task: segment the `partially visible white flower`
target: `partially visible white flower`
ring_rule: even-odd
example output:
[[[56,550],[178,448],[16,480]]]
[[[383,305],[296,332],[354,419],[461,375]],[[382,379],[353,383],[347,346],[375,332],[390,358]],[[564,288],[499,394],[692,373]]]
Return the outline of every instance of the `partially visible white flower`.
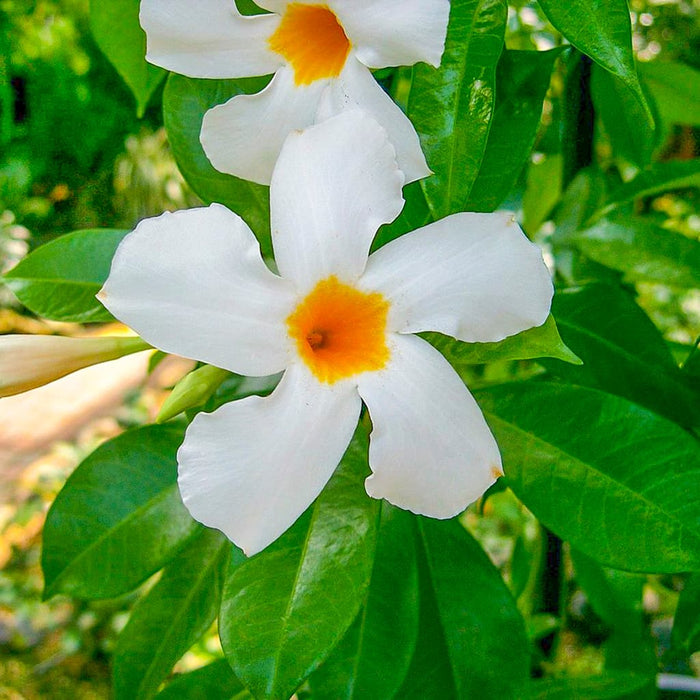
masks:
[[[100,298],[107,308],[156,347],[242,374],[263,376],[286,371],[270,397],[251,397],[229,403],[210,414],[200,413],[189,427],[179,454],[179,485],[184,502],[196,519],[223,532],[250,555],[264,548],[289,527],[321,491],[338,464],[354,433],[363,400],[372,418],[367,493],[412,511],[438,518],[453,517],[481,495],[502,472],[498,448],[478,406],[455,371],[436,349],[413,333],[432,329],[469,342],[493,342],[546,321],[554,289],[538,248],[528,241],[511,217],[500,214],[455,214],[401,237],[367,256],[377,227],[394,219],[401,210],[403,178],[384,130],[360,112],[350,111],[288,137],[275,169],[270,190],[273,245],[279,277],[265,267],[255,238],[242,219],[219,204],[144,220],[120,243]]]
[[[105,337],[73,338],[57,336],[31,335],[18,335],[0,335],[0,397],[11,396],[46,384],[82,368],[111,360],[151,347],[139,338],[127,337]]]
[[[267,185],[283,142],[289,132],[306,127],[350,107],[362,106],[387,130],[397,153],[398,162],[409,182],[430,174],[416,133],[410,121],[373,78],[369,69],[412,64],[423,61],[438,67],[443,53],[450,8],[449,0],[336,0],[292,2],[285,0],[260,0],[259,5],[273,13],[242,17],[231,0],[141,0],[140,20],[147,37],[147,61],[172,71],[198,78],[241,78],[275,73],[269,85],[258,94],[236,96],[206,113],[200,138],[207,156],[217,170]]]

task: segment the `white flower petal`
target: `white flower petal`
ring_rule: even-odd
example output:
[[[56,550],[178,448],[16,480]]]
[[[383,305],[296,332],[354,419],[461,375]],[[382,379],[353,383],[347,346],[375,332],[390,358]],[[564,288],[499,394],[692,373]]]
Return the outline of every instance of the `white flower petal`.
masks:
[[[293,69],[287,66],[279,69],[265,89],[253,95],[238,95],[206,112],[204,116],[200,138],[204,151],[214,167],[219,171],[262,184],[269,184],[283,142],[291,131],[305,128],[314,122],[321,93],[326,86],[328,80],[318,80],[309,85],[295,86]]]
[[[438,331],[468,342],[494,342],[544,322],[548,315],[553,294],[552,282],[539,248],[527,239],[511,215],[501,212],[493,214],[461,213],[452,215],[394,240],[370,256],[366,272],[361,281],[363,287],[381,292],[391,303],[388,325],[391,330],[405,333],[429,330]]]
[[[330,387],[319,383],[300,365],[291,365],[272,395],[267,398],[251,397],[226,404],[211,414],[199,414],[188,428],[184,442],[178,453],[179,473],[178,481],[183,500],[193,517],[206,525],[219,529],[248,555],[257,553],[281,535],[317,497],[337,466],[353,435],[362,403],[352,383],[340,382]]]
[[[439,66],[444,47],[450,11],[450,0],[328,0],[328,6],[338,17],[360,61],[371,68],[378,68],[390,66],[412,65],[417,62],[424,61],[434,66]]]
[[[365,481],[368,494],[376,498],[384,498],[393,504],[416,513],[438,518],[448,518],[457,514],[482,495],[501,473],[501,461],[497,445],[477,404],[449,363],[429,344],[416,336],[394,335],[392,339],[392,357],[389,365],[383,371],[361,374],[358,381],[360,394],[367,405],[373,424],[370,440],[369,461],[373,474]]]
[[[288,342],[285,321],[295,304],[290,285],[269,271],[262,260],[258,244],[251,231],[240,218],[221,205],[213,204],[209,207],[165,214],[141,222],[122,242],[116,252],[108,280],[98,296],[104,305],[120,320],[136,330],[149,343],[165,351],[204,361],[221,368],[248,375],[266,375],[278,372],[286,366]]]
[[[267,41],[278,27],[280,19],[277,15],[264,15],[245,17],[239,14],[233,0],[141,0],[140,22],[147,35],[147,60],[156,65],[187,76],[205,78],[237,78],[271,74],[283,63],[283,58],[269,48]]]
[[[381,224],[392,221],[400,212],[403,205],[402,190],[404,178],[396,163],[394,148],[388,143],[386,131],[360,110],[350,110],[303,131],[290,134],[283,147],[273,174],[270,194],[271,224],[276,263],[282,276],[295,282],[300,291],[308,291],[319,280],[334,274],[346,281],[355,281],[364,270],[372,238]]]
[[[329,83],[328,90],[324,93],[317,117],[317,121],[350,108],[359,107],[375,119],[387,130],[390,140],[396,151],[396,157],[399,167],[403,170],[407,184],[431,174],[424,156],[417,133],[411,122],[396,103],[390,98],[376,81],[369,70],[351,53],[340,76]]]

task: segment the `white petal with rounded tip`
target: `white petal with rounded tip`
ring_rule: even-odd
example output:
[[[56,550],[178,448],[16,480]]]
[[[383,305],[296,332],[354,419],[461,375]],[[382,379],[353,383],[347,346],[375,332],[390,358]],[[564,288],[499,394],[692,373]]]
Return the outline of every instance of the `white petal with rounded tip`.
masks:
[[[262,184],[269,184],[273,169],[284,141],[291,131],[305,128],[314,122],[321,93],[326,86],[328,80],[318,80],[307,86],[295,86],[294,73],[290,66],[279,69],[265,89],[253,95],[238,95],[206,112],[204,116],[200,138],[203,148],[212,165],[219,171]]]
[[[339,463],[353,435],[362,404],[355,387],[350,382],[340,382],[331,386],[321,385],[302,365],[291,365],[269,398],[251,397],[226,404],[211,414],[200,413],[188,428],[184,442],[178,453],[179,474],[178,481],[183,500],[193,517],[206,525],[219,529],[247,554],[252,555],[263,549],[289,528],[319,494]]]
[[[399,167],[403,170],[407,183],[427,176],[431,172],[426,162],[417,133],[411,122],[398,106],[383,90],[366,67],[351,53],[340,76],[329,83],[328,89],[323,95],[317,121],[347,109],[359,107],[375,119],[388,132],[390,140],[396,151],[396,156]]]
[[[202,361],[245,375],[266,375],[278,372],[286,366],[288,342],[285,321],[294,306],[294,298],[289,284],[269,271],[262,260],[258,244],[251,231],[240,218],[221,205],[213,204],[209,207],[170,213],[144,220],[121,243],[114,257],[110,274],[98,297],[115,316],[138,332],[140,336],[159,349]]]
[[[404,178],[396,163],[394,149],[388,141],[386,131],[375,121],[359,110],[350,110],[300,132],[290,134],[283,147],[273,174],[270,193],[271,223],[275,259],[281,275],[295,282],[300,292],[307,292],[320,280],[334,274],[347,281],[353,282],[361,275],[367,262],[371,241],[380,225],[392,221],[403,207],[402,189]]]
[[[370,438],[369,461],[373,473],[365,482],[367,492],[372,497],[385,499],[396,506],[431,517],[448,518],[457,514],[482,495],[501,472],[501,461],[497,445],[476,402],[453,369],[440,353],[419,337],[394,335],[390,339],[392,356],[389,365],[383,371],[363,373],[358,379],[359,391],[368,408],[373,426]]]
[[[405,333],[429,330],[441,332],[467,342],[496,342],[523,330],[543,324],[549,313],[553,291],[552,282],[539,248],[528,240],[510,214],[501,212],[492,214],[462,213],[452,215],[390,242],[371,256],[360,284],[365,288],[381,292],[391,303],[387,326],[392,330]]]
[[[264,15],[245,17],[239,14],[232,0],[142,0],[140,8],[140,23],[146,33],[147,41],[146,59],[152,63],[172,71],[192,77],[207,78],[238,78],[271,74],[284,62],[281,56],[270,49],[267,40],[277,29],[280,19],[277,15]]]
[[[390,66],[412,65],[420,60],[439,67],[444,47],[450,11],[450,0],[328,0],[327,4],[339,19],[359,60],[370,68],[380,68]]]

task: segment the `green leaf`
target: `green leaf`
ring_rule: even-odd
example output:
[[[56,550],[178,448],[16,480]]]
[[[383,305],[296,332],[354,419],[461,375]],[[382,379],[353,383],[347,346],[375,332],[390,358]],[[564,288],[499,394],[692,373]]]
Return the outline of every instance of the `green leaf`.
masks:
[[[554,318],[550,315],[542,326],[526,330],[499,342],[487,343],[466,343],[442,334],[432,332],[420,334],[446,357],[449,362],[457,369],[464,366],[498,361],[535,359],[545,357],[554,358],[569,363],[579,365],[582,361],[567,346],[561,339]]]
[[[235,673],[255,695],[270,700],[286,700],[304,679],[324,661],[355,619],[364,600],[372,572],[379,504],[367,496],[363,486],[367,471],[367,441],[360,427],[334,476],[310,509],[275,543],[234,570],[226,583],[220,616],[220,630],[223,647]]]
[[[597,66],[593,66],[591,81],[591,91],[596,112],[601,119],[611,143],[614,155],[631,162],[642,168],[648,165],[656,148],[660,145],[661,130],[656,128],[653,121],[646,116],[651,113],[651,106],[640,103],[638,94],[630,90],[630,86]]]
[[[221,659],[196,670],[176,676],[157,696],[157,700],[243,700],[252,697],[234,675],[226,659]]]
[[[700,242],[668,229],[662,228],[637,217],[629,216],[618,216],[613,219],[601,219],[592,226],[576,234],[570,239],[586,256],[599,263],[622,272],[627,282],[656,282],[683,289],[700,288]]]
[[[700,187],[700,158],[686,161],[675,160],[655,163],[651,165],[631,180],[621,186],[610,195],[608,203],[601,213],[605,214],[622,205],[633,201],[638,198],[649,196],[670,190],[691,187]]]
[[[640,674],[624,672],[610,672],[603,675],[580,678],[563,678],[535,681],[531,683],[531,700],[620,700],[624,698],[635,699],[639,691],[649,687],[653,688],[654,680]]]
[[[226,101],[235,95],[259,92],[266,84],[267,78],[227,80],[202,80],[171,74],[166,84],[163,97],[164,122],[173,154],[184,177],[192,188],[205,203],[217,202],[224,205],[243,218],[259,239],[264,255],[271,256],[269,212],[269,188],[219,172],[211,165],[200,143],[200,134],[203,115],[211,108]]]
[[[115,652],[113,666],[114,694],[115,700],[147,700],[155,696],[161,684],[167,677],[178,660],[209,628],[216,617],[220,601],[226,565],[232,546],[219,531],[203,530],[164,571],[159,581],[135,607],[127,625],[119,636]]]
[[[471,211],[493,211],[500,205],[514,185],[533,147],[542,112],[543,102],[549,85],[554,62],[563,49],[558,48],[548,51],[504,51],[498,64],[496,79],[496,103],[485,152],[477,178],[470,192],[467,208]]]
[[[95,41],[128,86],[136,99],[138,116],[142,117],[152,95],[166,75],[165,71],[146,62],[145,58],[146,48],[146,36],[139,22],[139,14],[140,0],[90,0],[90,26]]]
[[[675,614],[672,635],[672,646],[689,654],[700,650],[700,573],[694,573],[687,578],[683,589],[679,597]]]
[[[22,304],[36,314],[51,320],[83,323],[109,321],[114,319],[95,297],[109,274],[112,258],[117,247],[128,231],[107,229],[91,229],[71,233],[60,237],[40,247],[31,253],[3,277],[3,281],[14,293]]]
[[[433,634],[441,636],[443,641],[436,646],[439,654],[444,648],[450,676],[447,680],[444,664],[437,680],[428,667],[434,661],[430,658],[418,658],[421,653],[420,641],[414,658],[415,663],[400,694],[400,698],[524,698],[529,674],[529,649],[524,622],[509,591],[499,573],[480,546],[467,532],[457,520],[442,521],[420,518],[418,524],[425,555],[426,582],[434,600],[440,632],[433,630]]]
[[[531,238],[548,218],[554,207],[560,201],[563,183],[563,159],[561,154],[536,154],[528,167],[525,193],[522,204],[523,213],[522,227]]]
[[[178,382],[164,402],[156,418],[156,423],[163,423],[187,410],[204,404],[217,390],[222,383],[232,374],[228,371],[209,365],[204,365],[188,373]]]
[[[373,251],[406,233],[413,231],[430,223],[434,220],[425,198],[420,182],[414,182],[404,186],[403,193],[405,204],[401,212],[394,222],[382,226],[375,237],[372,246]]]
[[[618,287],[605,284],[593,284],[583,287],[565,290],[556,294],[553,305],[553,312],[564,340],[583,360],[583,366],[577,368],[544,361],[550,372],[572,383],[601,388],[647,407],[687,427],[700,424],[700,403],[698,394],[691,388],[684,375],[678,368],[660,332],[637,304],[631,294]]]
[[[644,81],[655,100],[661,118],[668,126],[678,124],[700,126],[700,71],[682,63],[655,60],[648,62],[640,63],[638,69]]]
[[[582,387],[541,382],[521,382],[478,392],[477,396],[500,447],[509,486],[540,521],[565,540],[606,566],[632,571],[666,573],[692,570],[700,567],[700,504],[693,496],[700,487],[700,447],[695,439],[679,426],[635,404],[609,394]]]
[[[440,67],[436,69],[422,63],[415,66],[408,106],[408,113],[419,134],[428,163],[435,174],[421,182],[434,219],[466,209],[469,193],[477,177],[485,150],[494,107],[496,68],[502,49],[507,16],[507,3],[503,0],[452,0],[446,44]]]
[[[345,700],[368,698],[392,698],[401,686],[412,658],[418,631],[418,580],[411,514],[383,503],[374,564],[367,600],[355,622],[327,660],[309,679],[313,696]]]
[[[645,121],[653,125],[653,119],[637,77],[632,46],[630,15],[627,0],[539,0],[540,5],[554,27],[560,31],[574,46],[623,82],[635,96],[644,112]]]
[[[198,527],[182,504],[176,485],[177,468],[176,452],[182,440],[182,431],[166,426],[151,426],[130,431],[104,444],[83,461],[70,477],[52,505],[44,527],[42,561],[47,597],[60,592],[77,597],[93,599],[116,597],[132,590],[169,561]]]

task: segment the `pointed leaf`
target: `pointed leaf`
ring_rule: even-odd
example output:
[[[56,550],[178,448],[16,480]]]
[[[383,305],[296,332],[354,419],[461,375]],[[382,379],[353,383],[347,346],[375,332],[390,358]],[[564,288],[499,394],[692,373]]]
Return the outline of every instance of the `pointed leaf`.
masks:
[[[367,441],[360,427],[333,479],[303,517],[274,544],[233,571],[226,583],[220,616],[220,630],[223,647],[235,673],[258,698],[286,700],[306,677],[327,657],[355,619],[364,600],[372,571],[379,503],[367,496],[363,484],[367,471]]]
[[[44,527],[42,561],[47,597],[59,592],[78,597],[94,599],[115,597],[132,590],[169,561],[198,527],[182,504],[176,484],[177,469],[176,452],[182,440],[182,429],[151,426],[130,431],[104,444],[83,461],[70,477],[52,505]]]
[[[60,237],[36,249],[4,276],[3,280],[25,306],[38,315],[51,320],[83,323],[111,321],[113,317],[95,297],[109,274],[112,258],[117,247],[127,230],[91,229],[71,233]]]
[[[677,572],[697,569],[700,565],[700,504],[694,496],[700,486],[700,447],[695,439],[679,426],[642,407],[612,395],[582,387],[541,382],[521,382],[478,392],[477,396],[500,447],[508,483],[518,497],[552,531],[604,565],[629,571],[652,572]]]
[[[507,16],[507,3],[503,0],[452,0],[450,19],[445,49],[440,67],[436,69],[422,63],[415,66],[407,113],[419,133],[428,164],[435,173],[421,183],[435,219],[466,209],[469,193],[477,176],[485,150],[494,107],[496,68],[502,49]]]
[[[165,680],[180,657],[208,630],[215,618],[218,610],[226,565],[232,546],[220,532],[204,529],[164,571],[162,577],[134,609],[127,625],[121,633],[115,651],[113,667],[115,700],[147,700],[155,696],[160,685]]]

